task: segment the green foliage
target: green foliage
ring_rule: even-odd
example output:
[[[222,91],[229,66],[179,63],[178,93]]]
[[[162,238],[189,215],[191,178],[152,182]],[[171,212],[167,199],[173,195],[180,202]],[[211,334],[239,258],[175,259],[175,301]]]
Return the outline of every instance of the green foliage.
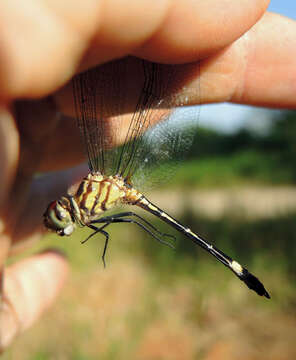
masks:
[[[296,167],[295,163],[296,153],[296,117],[294,112],[285,112],[278,118],[273,120],[269,132],[263,135],[254,134],[246,130],[242,130],[234,134],[226,134],[218,133],[212,130],[200,128],[196,133],[191,150],[186,159],[180,163],[176,173],[166,185],[179,186],[185,187],[192,186],[201,186],[205,187],[222,186],[228,186],[246,184],[269,184],[273,185],[282,184],[294,184],[296,181]],[[155,177],[160,177],[161,172],[169,171],[171,165],[167,163],[167,168],[157,169]]]
[[[243,218],[238,218],[232,215],[225,215],[223,218],[213,219],[206,218],[201,215],[196,218],[190,211],[184,213],[179,220],[194,231],[233,257],[238,259],[243,263],[250,265],[257,257],[270,269],[274,267],[279,268],[288,273],[290,277],[296,279],[296,241],[295,224],[296,214],[292,213],[274,218],[251,220],[248,221]],[[177,239],[174,252],[164,246],[159,248],[159,244],[152,244],[143,240],[143,245],[150,261],[157,261],[160,266],[171,267],[172,262],[185,260],[189,269],[196,268],[198,261],[207,261],[212,264],[210,255],[194,244],[180,233],[174,233]],[[172,233],[171,229],[159,222],[152,219],[152,223],[162,231]]]

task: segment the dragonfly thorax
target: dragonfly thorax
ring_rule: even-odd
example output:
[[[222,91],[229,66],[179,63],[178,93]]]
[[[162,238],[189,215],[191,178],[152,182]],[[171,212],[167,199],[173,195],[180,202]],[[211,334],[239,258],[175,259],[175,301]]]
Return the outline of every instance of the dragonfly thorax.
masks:
[[[84,178],[81,182],[75,194],[62,197],[61,199],[54,201],[50,203],[44,215],[44,223],[47,228],[54,231],[59,235],[71,235],[77,225],[81,227],[89,224],[98,219],[106,211],[121,203],[124,204],[135,204],[141,199],[142,194],[128,184],[119,176],[104,176],[99,173],[93,173]]]
[[[86,225],[92,221],[99,218],[101,214],[117,205],[121,203],[132,204],[136,202],[142,196],[139,192],[126,183],[122,177],[116,175],[114,176],[105,176],[98,172],[91,174],[84,178],[80,184],[76,193],[73,198],[79,209],[81,221]]]

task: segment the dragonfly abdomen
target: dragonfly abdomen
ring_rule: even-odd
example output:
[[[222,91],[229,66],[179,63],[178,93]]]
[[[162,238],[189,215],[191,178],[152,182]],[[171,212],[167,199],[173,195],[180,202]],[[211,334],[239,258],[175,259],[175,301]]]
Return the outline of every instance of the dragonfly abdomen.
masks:
[[[146,197],[142,196],[140,200],[135,204],[158,217],[192,240],[196,244],[203,248],[217,259],[237,275],[239,279],[243,281],[249,288],[255,291],[258,295],[263,296],[270,298],[270,296],[266,290],[261,282],[245,268],[237,262],[220,250],[200,237],[200,236],[193,232],[191,229],[184,226],[182,224],[155,205],[150,202]]]

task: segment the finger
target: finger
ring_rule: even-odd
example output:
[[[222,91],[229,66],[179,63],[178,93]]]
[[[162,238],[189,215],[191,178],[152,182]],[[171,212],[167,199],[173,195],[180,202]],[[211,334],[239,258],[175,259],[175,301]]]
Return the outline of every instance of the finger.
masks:
[[[5,230],[4,209],[4,203],[7,202],[7,198],[11,188],[16,170],[19,152],[19,141],[18,134],[11,112],[3,106],[0,110],[0,162],[1,166],[0,175],[0,206],[1,210],[0,219],[0,270],[6,258],[10,245],[10,237],[4,234]]]
[[[195,77],[187,77],[187,65],[181,66],[179,73],[184,72],[185,83],[176,99],[185,97],[191,105],[204,103],[223,102],[227,101],[237,103],[278,108],[295,108],[296,104],[295,90],[296,64],[296,42],[294,34],[296,33],[296,22],[275,14],[268,13],[247,33],[233,44],[220,52],[216,56],[203,60],[200,65],[196,64]],[[77,154],[77,150],[81,153],[81,148],[75,145],[80,143],[79,136],[71,118],[60,124],[61,128],[56,137],[49,143],[48,154],[56,154],[61,167],[66,162],[73,165],[76,158],[79,162],[82,158]],[[70,112],[68,104],[73,104],[71,87],[66,87],[56,95],[57,102],[62,110],[74,116],[73,107]],[[66,152],[62,151],[65,139],[63,134],[68,134],[68,140],[73,139],[73,143],[68,146]],[[53,162],[47,161],[43,163],[43,169],[53,166]],[[130,80],[135,81],[131,67],[130,72]],[[75,156],[71,157],[72,148]],[[285,40],[281,35],[285,33]],[[132,102],[135,98],[128,98]]]
[[[76,121],[73,117],[62,116],[57,125],[56,131],[47,140],[44,144],[43,157],[38,170],[42,172],[50,170],[61,170],[67,168],[73,167],[85,161],[85,154],[83,144]]]
[[[15,106],[14,111],[16,119],[17,128],[10,126],[10,122],[14,125],[11,114],[7,110],[5,121],[0,123],[0,137],[3,129],[3,139],[2,146],[6,145],[2,150],[1,154],[4,158],[3,165],[4,172],[2,173],[3,179],[3,186],[5,191],[1,205],[0,222],[0,269],[8,253],[9,247],[19,228],[18,224],[24,217],[28,193],[32,178],[37,170],[42,157],[42,146],[51,135],[55,127],[57,120],[55,119],[56,109],[51,106],[49,99],[44,99],[39,101],[20,102]],[[17,129],[20,133],[20,154],[18,154],[18,134]],[[5,186],[7,182],[10,186]],[[41,115],[43,122],[40,121]],[[28,208],[31,205],[27,204]],[[16,166],[18,167],[16,172]]]
[[[207,103],[228,101],[243,104],[281,108],[295,108],[296,102],[295,92],[296,64],[296,22],[275,14],[267,13],[251,30],[226,49],[218,53],[215,57],[204,60],[201,65],[201,78],[194,81],[188,86],[188,90],[196,87],[200,83],[202,99],[190,99],[195,103]]]
[[[0,207],[3,202],[5,197],[10,189],[10,185],[14,176],[16,169],[19,152],[19,141],[17,129],[12,115],[8,108],[0,105],[0,162],[1,166],[0,177]]]
[[[0,349],[3,350],[12,342],[15,337],[33,324],[41,315],[54,301],[60,291],[68,272],[68,266],[64,256],[52,251],[37,255],[10,266],[5,273],[4,291],[2,297],[2,304],[0,310]]]
[[[245,69],[245,75],[241,77],[239,85],[233,95],[231,101],[238,103],[251,104],[255,105],[288,108],[295,108],[296,102],[295,91],[296,93],[296,40],[295,36],[296,30],[296,22],[292,20],[276,14],[267,13],[258,24],[256,24],[245,41],[248,43],[248,56]]]
[[[296,101],[294,94],[294,79],[296,71],[296,56],[292,55],[296,53],[296,41],[294,35],[296,31],[296,22],[275,14],[267,13],[252,29],[239,39],[216,54],[200,62],[200,71],[198,71],[199,66],[196,62],[196,77],[187,77],[186,66],[184,64],[184,76],[185,80],[183,88],[179,93],[179,97],[188,98],[188,104],[197,104],[230,101],[243,104],[252,104],[260,106],[279,107],[295,107]],[[72,97],[72,87],[64,87],[57,95],[57,101],[62,111],[73,116],[73,101],[68,99]],[[134,81],[133,67],[129,69],[130,81]],[[69,103],[72,107],[72,111],[69,110]],[[285,40],[281,35],[285,33]],[[128,101],[135,100],[128,97]],[[182,68],[177,71],[182,73]],[[196,90],[200,88],[200,93]]]
[[[16,97],[31,97],[42,96],[54,90],[72,76],[82,53],[86,48],[92,35],[99,23],[100,8],[102,1],[91,0],[63,1],[53,1],[49,0],[37,1],[4,0],[0,2],[0,91],[1,97],[7,98]]]
[[[155,62],[178,63],[195,61],[223,47],[238,38],[259,20],[268,5],[269,0],[253,1],[244,0],[239,2],[230,0],[209,0],[205,1],[187,0],[154,1],[148,0],[141,1],[135,0],[127,2],[120,0],[112,0],[105,3],[101,26],[95,36],[91,47],[84,60],[89,65],[93,65],[130,54],[145,58]]]
[[[169,63],[182,63],[195,61],[208,56],[230,44],[242,35],[258,21],[265,11],[270,1],[254,1],[245,0],[239,1],[219,0],[208,0],[204,1],[188,0],[174,0],[171,5],[162,24],[158,27],[156,32],[143,44],[133,52],[134,55],[145,58],[151,61]]]
[[[10,250],[10,254],[16,254],[24,250],[34,242],[40,239],[43,234],[47,232],[43,224],[43,215],[49,203],[57,199],[66,194],[70,186],[81,181],[82,178],[88,173],[88,169],[86,165],[82,165],[72,169],[62,171],[52,172],[44,176],[33,179],[27,199],[24,208],[22,215],[18,219],[17,226],[10,233],[12,246]]]
[[[18,0],[7,0],[0,3],[0,93],[2,97],[32,97],[43,96],[55,90],[73,76],[78,63],[84,53],[86,64],[97,64],[132,53],[137,53],[150,59],[171,62],[193,61],[204,55],[221,48],[250,28],[260,17],[268,4],[268,0],[241,0],[239,3],[235,0],[180,1],[176,0],[111,0],[106,1],[82,0],[62,2],[58,1],[28,2],[24,3]],[[188,16],[190,21],[184,21],[184,16]],[[215,36],[218,32],[222,36]]]

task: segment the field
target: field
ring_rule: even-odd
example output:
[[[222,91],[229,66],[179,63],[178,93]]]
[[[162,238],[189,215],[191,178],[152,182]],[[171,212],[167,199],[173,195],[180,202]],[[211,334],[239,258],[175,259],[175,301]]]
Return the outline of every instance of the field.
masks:
[[[80,241],[90,233],[85,229],[66,239],[48,235],[32,251],[37,251],[49,247],[57,247],[66,253],[72,266],[72,274],[57,302],[37,324],[20,337],[0,359],[5,360],[224,360],[234,359],[247,360],[288,360],[296,358],[295,332],[296,326],[296,284],[296,243],[295,220],[296,216],[295,115],[289,112],[280,122],[276,122],[270,133],[260,138],[247,133],[226,136],[205,131],[200,133],[197,141],[200,146],[174,176],[171,188],[167,185],[151,195],[151,200],[243,264],[263,282],[271,295],[271,301],[260,297],[248,289],[228,270],[202,250],[157,220],[144,216],[163,232],[173,233],[176,237],[175,250],[160,244],[131,224],[114,224],[110,229],[111,239],[107,254],[107,266],[105,270],[100,259],[104,241],[98,237],[81,246]]]
[[[100,257],[103,243],[96,238],[82,246],[78,240],[86,238],[87,230],[67,239],[58,239],[50,234],[37,248],[60,247],[67,253],[72,265],[72,275],[56,305],[45,315],[39,323],[20,337],[2,359],[27,360],[71,359],[76,360],[111,359],[175,360],[206,359],[291,359],[296,357],[295,334],[296,321],[295,304],[295,245],[295,214],[291,209],[276,216],[245,216],[238,201],[234,202],[232,211],[221,212],[211,217],[203,216],[187,204],[186,196],[180,210],[172,214],[238,259],[263,281],[272,296],[271,300],[259,297],[248,289],[231,273],[186,239],[178,236],[175,250],[159,244],[132,225],[114,225],[111,232],[112,239],[107,256],[107,268],[103,269]],[[166,226],[149,218],[160,230],[171,232]],[[166,203],[166,194],[162,194],[161,202]],[[159,199],[158,194],[151,194],[152,198]],[[172,199],[169,193],[167,199]]]

